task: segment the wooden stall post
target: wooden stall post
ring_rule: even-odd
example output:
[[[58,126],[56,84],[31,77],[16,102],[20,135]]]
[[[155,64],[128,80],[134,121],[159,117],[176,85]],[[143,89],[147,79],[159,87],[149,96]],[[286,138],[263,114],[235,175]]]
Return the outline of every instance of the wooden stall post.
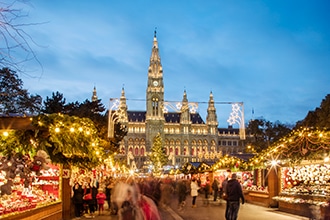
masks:
[[[70,183],[69,185],[71,172],[69,165],[63,165],[62,174],[62,219],[65,220],[70,220],[71,218],[71,188]]]
[[[271,167],[269,171],[268,180],[269,201],[269,206],[272,207],[278,207],[278,202],[273,200],[272,198],[275,196],[278,196],[279,192],[279,183],[280,169],[279,169],[276,167]]]

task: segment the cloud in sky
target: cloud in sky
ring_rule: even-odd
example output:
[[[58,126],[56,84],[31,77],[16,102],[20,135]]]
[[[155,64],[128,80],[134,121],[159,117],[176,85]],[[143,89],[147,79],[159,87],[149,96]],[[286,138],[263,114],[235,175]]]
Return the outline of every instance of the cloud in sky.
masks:
[[[132,100],[145,98],[147,73],[153,38],[153,31],[157,26],[157,35],[164,72],[165,92],[165,100],[180,101],[186,88],[189,101],[201,102],[199,111],[205,120],[207,103],[211,90],[216,102],[237,101],[244,102],[246,120],[262,117],[273,122],[278,120],[284,123],[293,123],[304,118],[310,110],[314,110],[329,92],[330,73],[329,16],[327,11],[330,2],[323,0],[310,1],[304,0],[280,1],[234,1],[220,0],[200,1],[174,0],[157,2],[149,0],[139,1],[109,1],[103,0],[94,2],[85,0],[65,1],[53,1],[31,0],[31,6],[23,5],[25,11],[29,11],[28,21],[46,23],[25,28],[41,47],[34,47],[43,68],[42,75],[40,68],[35,73],[39,78],[23,78],[24,85],[32,94],[36,93],[46,97],[57,91],[61,92],[68,101],[83,101],[91,97],[95,85],[99,96],[107,107],[110,97],[118,97],[124,84],[129,110],[145,110],[145,103]],[[231,107],[219,103],[216,107],[220,125],[226,127]],[[31,70],[39,67],[31,65]]]

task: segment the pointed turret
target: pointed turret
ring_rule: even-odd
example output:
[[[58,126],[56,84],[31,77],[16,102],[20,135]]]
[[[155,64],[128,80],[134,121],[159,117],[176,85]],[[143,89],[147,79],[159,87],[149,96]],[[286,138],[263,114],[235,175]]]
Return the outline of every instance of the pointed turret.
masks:
[[[157,86],[162,86],[163,88],[163,71],[162,67],[161,60],[159,53],[158,43],[156,35],[156,29],[154,33],[154,34],[152,50],[150,58],[150,62],[148,70],[148,86],[154,86],[157,84]]]
[[[98,100],[96,88],[94,85],[93,94],[91,98],[92,103],[93,102]]]
[[[183,124],[190,124],[190,118],[189,105],[187,97],[186,90],[184,90],[184,93],[182,103],[181,110],[180,123]]]
[[[209,127],[209,131],[211,134],[215,134],[216,129],[218,125],[217,117],[216,113],[216,109],[214,103],[213,95],[211,91],[210,94],[208,105],[207,114],[206,122]]]
[[[125,93],[124,88],[123,86],[121,93],[120,101],[118,109],[119,117],[119,121],[122,123],[127,123],[128,121],[127,109],[128,109],[127,107]]]
[[[160,64],[161,61],[160,60],[158,45],[158,43],[156,35],[156,31],[155,29],[153,42],[152,53],[150,59],[150,64],[155,63]]]

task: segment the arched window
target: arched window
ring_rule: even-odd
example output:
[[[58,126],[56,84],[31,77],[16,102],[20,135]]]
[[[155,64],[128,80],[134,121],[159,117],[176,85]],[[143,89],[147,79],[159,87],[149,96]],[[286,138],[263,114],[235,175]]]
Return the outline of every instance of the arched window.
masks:
[[[157,116],[158,114],[159,101],[157,97],[153,97],[152,100],[152,114],[153,116]]]

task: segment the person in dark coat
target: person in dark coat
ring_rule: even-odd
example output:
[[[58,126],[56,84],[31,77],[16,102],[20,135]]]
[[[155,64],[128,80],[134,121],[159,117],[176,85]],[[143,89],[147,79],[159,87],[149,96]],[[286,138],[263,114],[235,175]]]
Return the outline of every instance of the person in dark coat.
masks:
[[[76,182],[73,187],[73,201],[75,208],[75,216],[76,218],[80,218],[82,216],[84,208],[83,205],[83,199],[84,191],[81,185],[77,182]]]
[[[229,207],[228,208],[229,202],[228,204],[226,190],[228,182],[231,177],[231,170],[228,169],[226,172],[226,178],[222,183],[222,196],[221,194],[222,199],[226,200],[227,201],[226,204],[225,216],[226,220],[227,220],[228,213]]]
[[[216,201],[218,196],[219,187],[219,183],[215,177],[214,180],[212,184],[213,196],[213,201]]]
[[[210,182],[209,177],[206,177],[206,179],[205,184],[203,188],[204,188],[204,192],[205,198],[204,203],[205,205],[209,205],[209,199],[208,201],[209,197],[210,191],[211,186],[210,188]]]
[[[245,201],[241,184],[237,181],[237,177],[236,173],[233,173],[230,180],[229,179],[226,188],[227,200],[228,208],[228,212],[226,218],[226,220],[236,220],[238,215],[238,213],[240,206],[240,198],[242,202],[243,205]]]
[[[86,184],[86,188],[84,190],[84,195],[91,194],[91,199],[85,200],[86,205],[87,204],[89,211],[90,217],[94,217],[95,216],[95,212],[97,209],[97,201],[96,196],[98,192],[98,182],[92,182],[90,179],[89,183]]]
[[[177,182],[176,189],[178,196],[178,210],[182,210],[185,206],[186,202],[186,200],[188,189],[187,185],[186,180],[182,179]]]
[[[106,189],[105,187],[106,200],[108,205],[108,209],[111,211],[113,208],[111,202],[111,192],[113,188],[114,184],[112,178],[111,178],[107,180]]]
[[[89,200],[89,208],[92,216],[94,216],[96,211],[97,211],[97,201],[96,196],[98,192],[98,183],[96,184],[93,183],[91,186],[92,200]]]

